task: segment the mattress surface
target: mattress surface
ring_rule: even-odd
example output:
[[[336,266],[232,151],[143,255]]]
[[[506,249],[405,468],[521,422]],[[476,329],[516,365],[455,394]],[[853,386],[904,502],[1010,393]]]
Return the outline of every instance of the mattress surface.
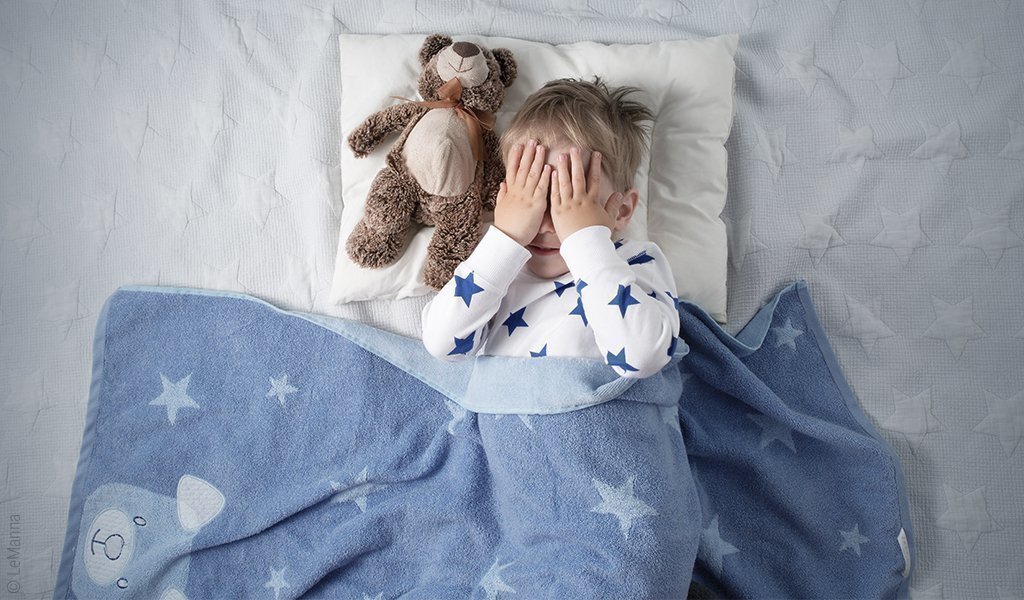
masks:
[[[1024,237],[1024,4],[1018,0],[689,0],[445,3],[411,0],[355,3],[117,0],[91,2],[37,1],[0,3],[0,502],[1,546],[17,550],[19,566],[2,574],[3,595],[44,598],[52,595],[85,415],[93,329],[103,301],[121,285],[175,285],[250,293],[284,308],[355,318],[413,336],[424,298],[333,307],[327,300],[342,202],[339,193],[337,33],[474,33],[554,42],[636,43],[739,32],[737,112],[729,144],[729,318],[734,331],[787,282],[805,278],[840,364],[865,411],[900,456],[907,478],[917,546],[911,596],[935,598],[1024,597],[1024,524],[1019,507],[1024,493]],[[845,544],[837,531],[834,551]]]

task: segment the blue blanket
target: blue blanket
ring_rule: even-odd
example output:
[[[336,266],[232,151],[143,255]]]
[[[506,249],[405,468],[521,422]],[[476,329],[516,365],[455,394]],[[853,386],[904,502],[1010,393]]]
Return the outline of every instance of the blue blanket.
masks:
[[[780,292],[735,339],[724,332],[699,307],[682,303],[682,338],[669,365],[656,376],[639,381],[620,379],[605,364],[585,359],[483,357],[474,363],[445,364],[428,356],[420,343],[349,321],[282,311],[248,296],[176,288],[124,287],[109,298],[98,321],[89,407],[55,598],[353,597],[684,597],[692,576],[720,595],[756,597],[904,597],[913,543],[899,463],[860,411],[838,368],[802,281]]]

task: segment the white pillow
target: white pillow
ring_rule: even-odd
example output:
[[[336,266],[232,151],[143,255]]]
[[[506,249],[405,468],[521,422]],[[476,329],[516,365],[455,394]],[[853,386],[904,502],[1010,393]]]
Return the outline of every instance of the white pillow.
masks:
[[[702,40],[685,40],[636,45],[605,45],[589,42],[559,45],[496,37],[452,36],[493,49],[503,47],[513,51],[518,67],[518,77],[506,91],[506,99],[497,114],[496,132],[499,136],[525,98],[550,80],[566,77],[590,79],[599,75],[609,86],[632,85],[644,91],[634,96],[654,112],[650,156],[644,156],[633,185],[640,191],[639,205],[624,237],[655,241],[670,261],[680,297],[697,303],[719,322],[726,321],[727,235],[721,215],[727,192],[727,154],[724,146],[733,121],[736,33]],[[389,136],[371,155],[357,160],[347,145],[348,134],[368,116],[397,102],[391,96],[417,98],[416,83],[420,70],[417,55],[426,35],[344,35],[339,36],[341,63],[341,169],[343,208],[331,298],[333,303],[423,295],[432,291],[423,283],[421,271],[433,227],[413,226],[406,251],[394,265],[380,269],[367,269],[354,264],[347,255],[344,243],[362,216],[367,191],[397,136]]]

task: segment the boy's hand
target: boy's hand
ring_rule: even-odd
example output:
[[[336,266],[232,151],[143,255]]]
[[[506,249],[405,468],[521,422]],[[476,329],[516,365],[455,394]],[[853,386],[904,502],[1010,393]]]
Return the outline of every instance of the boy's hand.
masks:
[[[547,195],[552,171],[550,166],[545,164],[545,148],[534,140],[530,140],[525,148],[520,144],[515,145],[510,152],[506,167],[506,180],[500,184],[495,206],[494,225],[525,248],[537,235],[547,208]]]
[[[592,152],[589,173],[585,176],[580,149],[573,147],[568,156],[564,154],[559,156],[557,170],[551,174],[551,211],[552,221],[559,239],[564,242],[569,236],[581,229],[595,225],[603,225],[613,230],[615,221],[605,208],[606,199],[598,197],[601,178],[601,156],[599,152]]]

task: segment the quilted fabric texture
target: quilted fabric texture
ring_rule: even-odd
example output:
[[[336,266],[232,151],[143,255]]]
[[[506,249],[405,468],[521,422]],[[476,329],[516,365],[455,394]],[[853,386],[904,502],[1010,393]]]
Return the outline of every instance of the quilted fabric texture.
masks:
[[[346,2],[102,0],[95,2],[37,0],[0,3],[0,436],[0,545],[20,549],[20,572],[0,575],[5,593],[28,598],[49,597],[64,535],[69,493],[83,426],[93,328],[102,301],[122,284],[182,285],[252,293],[285,308],[353,317],[415,335],[422,298],[331,307],[327,301],[340,215],[337,33],[473,33],[550,42],[638,43],[739,32],[736,117],[729,142],[729,320],[740,325],[784,284],[804,277],[841,365],[865,410],[900,456],[907,477],[918,552],[910,595],[923,598],[1024,598],[1024,527],[1019,506],[1024,494],[1024,237],[1024,3],[1019,0],[579,0],[526,0],[452,5],[424,0]],[[873,547],[843,528],[829,550],[850,561]],[[736,547],[727,522],[702,523],[708,537]],[[781,330],[779,343],[799,333]],[[775,442],[765,452],[789,450]]]

